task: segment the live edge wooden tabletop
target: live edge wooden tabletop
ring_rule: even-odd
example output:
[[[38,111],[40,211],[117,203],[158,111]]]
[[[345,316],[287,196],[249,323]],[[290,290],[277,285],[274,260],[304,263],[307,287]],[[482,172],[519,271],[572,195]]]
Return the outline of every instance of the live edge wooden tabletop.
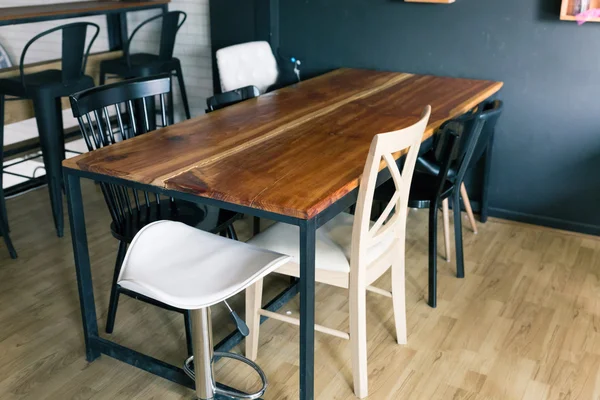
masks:
[[[64,161],[65,168],[92,172],[196,195],[303,219],[310,219],[358,186],[371,141],[375,134],[400,129],[416,122],[425,106],[431,104],[433,112],[423,140],[429,138],[444,121],[465,113],[502,88],[502,82],[417,75],[354,69],[340,69],[296,85],[105,148]]]
[[[0,7],[0,21],[37,18],[61,15],[67,16],[71,14],[112,11],[116,10],[142,8],[150,5],[167,4],[172,0],[123,1],[101,0],[97,1],[84,1],[70,2],[54,4],[50,1],[51,4],[35,5],[12,7]]]

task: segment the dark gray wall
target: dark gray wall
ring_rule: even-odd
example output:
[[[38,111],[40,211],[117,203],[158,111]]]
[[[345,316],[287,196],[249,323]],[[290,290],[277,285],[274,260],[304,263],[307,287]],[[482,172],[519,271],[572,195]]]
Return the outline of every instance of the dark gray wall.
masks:
[[[492,173],[491,204],[493,214],[570,229],[600,233],[600,24],[589,24],[579,27],[573,22],[559,22],[560,1],[542,0],[458,0],[452,5],[411,4],[398,0],[316,0],[284,1],[280,2],[280,46],[304,60],[305,73],[312,74],[343,66],[498,80],[506,82],[500,96],[505,102],[505,113],[499,124],[496,138]]]
[[[600,234],[600,23],[578,27],[576,23],[559,21],[560,0],[458,0],[450,5],[411,4],[398,0],[281,0],[279,4],[279,44],[284,51],[302,59],[305,77],[343,66],[498,80],[506,83],[499,96],[505,101],[505,113],[498,126],[493,163],[491,195],[492,215],[568,229]]]
[[[279,18],[279,0],[211,0],[209,4],[210,10],[211,32],[211,40],[213,59],[216,52],[221,48],[249,41],[260,40],[265,40],[270,42],[274,48],[278,48],[278,39],[277,34],[279,30],[278,22]],[[221,92],[216,63],[213,62],[213,80],[215,92]]]

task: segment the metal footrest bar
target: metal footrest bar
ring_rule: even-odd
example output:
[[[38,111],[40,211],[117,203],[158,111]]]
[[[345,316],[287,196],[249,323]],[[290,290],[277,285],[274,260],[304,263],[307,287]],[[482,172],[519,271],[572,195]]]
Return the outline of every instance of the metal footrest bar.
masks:
[[[299,285],[297,280],[280,293],[263,308],[266,310],[276,312],[297,295],[299,290]],[[235,330],[217,344],[214,348],[216,352],[230,352],[233,348],[244,340],[244,336],[239,331]],[[261,324],[269,318],[263,316],[261,319]],[[215,361],[219,360],[216,356]]]
[[[190,378],[189,372],[183,369],[126,347],[104,338],[94,335],[90,340],[90,346],[95,351],[106,355],[171,381],[187,387],[191,389],[195,388],[194,380]],[[298,293],[298,284],[296,281],[273,299],[264,309],[275,311],[279,309]],[[213,360],[215,363],[223,353],[224,350],[228,351],[243,340],[243,336],[237,331],[233,332],[215,347],[215,350]],[[248,398],[242,396],[247,394],[217,382],[215,385],[218,390],[214,400],[227,400],[231,399]],[[262,317],[261,322],[268,318]]]
[[[263,371],[257,364],[243,356],[234,353],[220,352],[214,352],[214,357],[221,358],[230,358],[244,363],[256,371],[260,378],[261,379],[262,387],[259,391],[249,394],[234,389],[224,388],[214,382],[213,383],[214,392],[218,395],[227,396],[236,399],[247,399],[252,400],[259,399],[265,392],[268,386],[268,381]],[[183,371],[193,380],[195,380],[195,372],[193,362],[194,357],[192,356],[185,361]]]

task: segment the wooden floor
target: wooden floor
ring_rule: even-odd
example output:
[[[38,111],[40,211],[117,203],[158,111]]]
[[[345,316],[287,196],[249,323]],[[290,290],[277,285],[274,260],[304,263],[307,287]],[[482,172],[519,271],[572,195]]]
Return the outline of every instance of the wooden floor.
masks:
[[[391,301],[369,293],[368,298],[370,399],[600,399],[600,239],[495,220],[481,226],[478,236],[464,228],[467,279],[453,278],[454,263],[440,262],[439,305],[435,310],[426,306],[426,211],[412,211],[408,220],[407,267],[408,346],[395,345]],[[54,234],[46,188],[7,201],[13,239],[21,258],[10,261],[2,243],[0,250],[0,399],[108,399],[193,399],[192,391],[105,356],[91,364],[85,362],[70,237],[59,239]],[[179,365],[185,357],[182,317],[130,299],[123,299],[117,318],[114,340]],[[296,399],[298,395],[298,332],[296,327],[272,320],[262,325],[258,360],[271,382],[265,399]],[[104,325],[111,276],[117,244],[108,232],[109,217],[96,186],[83,182],[99,324]],[[316,393],[318,399],[352,399],[349,347],[347,341],[316,333]],[[317,286],[317,322],[338,329],[348,328],[347,294],[341,289]],[[224,383],[250,389],[257,383],[248,370],[221,361],[217,366],[217,378]],[[220,305],[213,309],[216,340],[233,329]],[[271,295],[287,281],[275,276],[267,284]],[[282,309],[297,314],[297,300]],[[236,309],[243,310],[243,299],[239,296],[234,301]],[[244,234],[249,229],[243,220],[237,228]],[[384,276],[378,284],[387,289],[389,276]]]

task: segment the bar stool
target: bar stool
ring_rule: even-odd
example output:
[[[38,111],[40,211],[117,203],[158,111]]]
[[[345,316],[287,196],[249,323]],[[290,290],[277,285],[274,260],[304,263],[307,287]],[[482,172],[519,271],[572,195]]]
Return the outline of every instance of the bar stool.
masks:
[[[19,98],[32,100],[38,129],[41,148],[46,171],[52,209],[57,235],[62,238],[64,229],[62,194],[62,170],[61,163],[65,156],[61,97],[65,97],[71,94],[94,86],[93,78],[85,74],[86,63],[91,47],[98,35],[100,29],[98,25],[86,22],[79,22],[59,26],[39,34],[27,43],[21,55],[20,62],[20,76],[9,78],[0,79],[0,116],[3,116],[5,96],[11,96]],[[57,31],[62,31],[62,63],[61,70],[52,69],[28,74],[24,72],[26,54],[31,45],[39,39]],[[96,30],[86,48],[87,30],[91,27]],[[3,138],[4,124],[3,118],[0,125],[0,138]],[[3,195],[0,201],[4,204]]]
[[[195,372],[196,392],[198,399],[209,400],[220,394],[235,398],[256,399],[263,395],[267,386],[267,380],[258,366],[241,355],[225,353],[213,353],[210,307],[227,299],[244,290],[289,261],[290,257],[196,229],[179,222],[169,221],[159,221],[145,227],[136,235],[126,255],[118,281],[119,285],[123,288],[177,308],[191,311],[194,358],[186,360],[184,369],[190,374],[191,361],[195,361]],[[228,357],[246,363],[258,372],[263,384],[261,390],[256,393],[246,395],[216,387],[212,368],[213,356]]]
[[[138,25],[129,38],[124,48],[124,56],[120,58],[101,61],[100,66],[100,86],[105,83],[107,75],[113,75],[127,79],[157,75],[165,73],[171,74],[174,72],[178,79],[181,94],[186,118],[190,120],[191,116],[180,60],[173,56],[177,33],[187,18],[187,14],[180,11],[173,11],[152,17]],[[159,54],[140,53],[130,54],[131,44],[135,36],[140,29],[149,23],[162,18],[162,26],[160,40]],[[170,125],[174,122],[173,97],[169,93],[169,106],[168,113]]]
[[[15,249],[12,243],[12,241],[9,235],[9,230],[7,220],[6,212],[3,204],[0,208],[0,236],[2,236],[6,246],[9,252],[10,257],[13,259],[17,259],[17,254]],[[3,196],[3,192],[1,189],[2,181],[0,178],[0,196],[4,197]],[[2,147],[0,147],[0,161],[2,158]],[[0,140],[0,145],[2,142]],[[0,173],[1,176],[1,170]]]
[[[13,245],[9,234],[10,230],[9,229],[7,212],[3,187],[3,178],[4,140],[3,136],[4,108],[4,96],[0,95],[0,122],[2,123],[0,127],[0,236],[2,236],[11,258],[16,260],[17,256],[17,253]],[[0,67],[2,60],[2,49],[0,46]]]

